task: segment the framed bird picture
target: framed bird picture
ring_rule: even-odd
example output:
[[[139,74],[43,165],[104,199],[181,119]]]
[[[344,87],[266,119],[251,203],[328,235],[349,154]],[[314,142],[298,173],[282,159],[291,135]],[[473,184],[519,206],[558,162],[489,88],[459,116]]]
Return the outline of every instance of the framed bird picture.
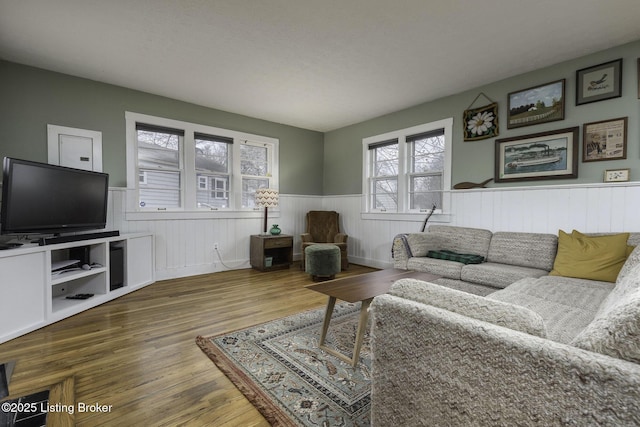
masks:
[[[582,69],[576,71],[576,105],[578,105],[605,100],[622,96],[622,67],[623,59],[621,58],[616,60]]]

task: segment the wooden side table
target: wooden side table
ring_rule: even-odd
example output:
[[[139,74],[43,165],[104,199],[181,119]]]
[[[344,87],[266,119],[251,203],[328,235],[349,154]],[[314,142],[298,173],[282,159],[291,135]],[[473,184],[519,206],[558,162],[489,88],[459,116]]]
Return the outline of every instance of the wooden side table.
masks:
[[[250,235],[250,262],[252,267],[261,271],[265,271],[289,268],[293,261],[293,236],[289,235]]]

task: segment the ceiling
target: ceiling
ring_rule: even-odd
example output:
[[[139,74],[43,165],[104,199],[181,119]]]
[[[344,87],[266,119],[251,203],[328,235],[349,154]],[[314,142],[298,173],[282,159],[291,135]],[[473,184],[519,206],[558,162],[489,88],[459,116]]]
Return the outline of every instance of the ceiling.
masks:
[[[0,55],[1,59],[152,93],[213,108],[313,130],[328,131],[536,69],[640,39],[640,7],[637,0],[277,0],[0,0]]]

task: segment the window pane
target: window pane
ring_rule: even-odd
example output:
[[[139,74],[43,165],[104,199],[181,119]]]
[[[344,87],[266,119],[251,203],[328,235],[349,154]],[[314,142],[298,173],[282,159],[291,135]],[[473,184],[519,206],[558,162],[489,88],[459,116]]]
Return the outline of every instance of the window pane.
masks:
[[[196,194],[197,204],[198,208],[225,208],[229,207],[229,176],[216,176],[212,175],[198,174],[197,177],[197,190]]]
[[[244,144],[240,146],[240,160],[241,174],[246,175],[261,176],[265,176],[269,173],[268,164],[268,152],[266,147],[265,147]]]
[[[257,189],[262,188],[269,188],[269,179],[260,179],[242,178],[242,207],[252,208],[256,206],[255,201],[255,193]]]
[[[180,172],[152,170],[141,171],[146,178],[146,182],[139,182],[139,203],[140,207],[169,207],[171,208],[180,207],[181,203],[180,178]]]
[[[397,190],[397,179],[377,179],[373,181],[372,202],[373,209],[392,210],[397,210],[398,203]]]
[[[374,176],[397,176],[398,172],[399,158],[398,144],[394,144],[376,148],[374,150],[374,167],[373,172]]]
[[[423,172],[444,171],[444,154],[445,146],[444,135],[439,136],[435,136],[420,140],[414,141],[412,144],[412,172],[418,173]]]
[[[195,151],[196,157],[195,162],[197,171],[218,172],[228,173],[229,163],[229,149],[230,143],[214,141],[209,140],[195,139]]]
[[[422,156],[420,157],[414,157],[413,162],[412,172],[418,173],[427,172],[431,172],[442,171],[444,167],[444,153],[439,154]]]
[[[138,167],[144,167],[159,168],[180,169],[179,155],[180,136],[175,134],[142,130],[137,130],[138,150]]]
[[[442,175],[432,175],[430,176],[418,176],[410,178],[410,209],[431,209],[435,203],[437,207],[442,207]]]

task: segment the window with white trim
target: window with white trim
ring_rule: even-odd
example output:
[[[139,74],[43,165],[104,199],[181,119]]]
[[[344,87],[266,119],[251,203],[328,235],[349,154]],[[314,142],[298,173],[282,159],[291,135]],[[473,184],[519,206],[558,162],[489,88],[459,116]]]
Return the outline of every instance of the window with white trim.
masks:
[[[269,145],[258,143],[251,141],[245,141],[240,147],[240,171],[242,178],[242,207],[249,208],[255,207],[255,193],[258,188],[273,188],[270,183],[272,175],[271,159],[273,155],[273,150]]]
[[[127,112],[125,116],[127,128],[127,177],[128,187],[133,190],[129,197],[130,210],[145,211],[251,210],[255,209],[254,195],[258,188],[278,188],[278,140],[273,138],[135,113]]]
[[[454,119],[442,120],[363,139],[363,190],[365,203],[364,211],[371,213],[417,213],[431,211],[435,204],[438,213],[448,212],[449,202],[447,192],[450,188],[452,124]]]
[[[149,208],[181,208],[182,201],[181,179],[184,173],[183,169],[182,152],[184,134],[183,130],[165,128],[158,126],[152,126],[141,123],[136,123],[137,161],[138,175],[145,177],[138,182],[139,206]]]
[[[398,207],[398,186],[399,160],[399,144],[397,139],[374,143],[367,145],[370,152],[371,161],[370,196],[370,206],[374,209],[382,211],[396,211]]]
[[[420,210],[431,209],[434,205],[442,208],[444,167],[445,163],[445,146],[444,129],[438,129],[428,132],[405,137],[409,154],[408,186],[409,196],[409,210]]]
[[[194,134],[195,142],[195,164],[197,184],[196,202],[198,208],[225,208],[229,207],[229,188],[231,164],[231,156],[233,140],[234,139],[200,133]]]

